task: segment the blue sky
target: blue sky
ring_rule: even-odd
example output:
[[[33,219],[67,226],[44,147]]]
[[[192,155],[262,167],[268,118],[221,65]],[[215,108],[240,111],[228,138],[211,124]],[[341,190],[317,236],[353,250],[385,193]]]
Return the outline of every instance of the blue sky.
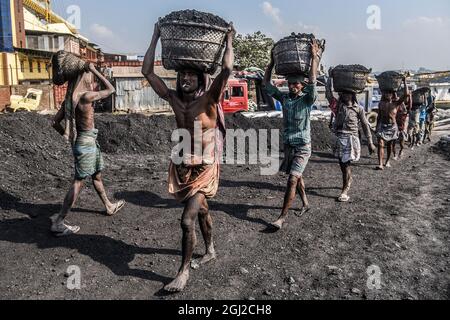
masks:
[[[292,32],[313,32],[319,37],[327,39],[327,48],[324,58],[325,65],[360,63],[379,71],[389,69],[425,67],[438,70],[450,69],[450,0],[317,0],[313,1],[297,0],[230,0],[226,1],[210,0],[96,0],[53,0],[52,8],[63,17],[67,17],[66,8],[74,4],[81,8],[81,33],[94,42],[100,44],[105,52],[116,52],[132,54],[144,54],[151,38],[154,24],[158,18],[176,10],[188,8],[211,12],[233,22],[238,32],[244,34],[260,30],[276,39],[280,38]],[[380,8],[381,30],[369,30],[366,23],[369,18],[367,8],[373,4]]]

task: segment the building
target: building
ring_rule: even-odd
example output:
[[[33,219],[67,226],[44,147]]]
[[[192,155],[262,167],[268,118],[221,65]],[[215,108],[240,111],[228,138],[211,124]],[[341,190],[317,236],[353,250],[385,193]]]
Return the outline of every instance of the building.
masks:
[[[430,85],[432,92],[436,97],[436,102],[438,106],[442,106],[444,105],[449,106],[450,104],[450,77],[446,77],[441,79],[435,80],[430,83]]]
[[[0,0],[0,63],[0,86],[16,84],[18,83],[18,61],[15,49],[17,48],[21,49],[26,47],[26,43],[23,10],[23,5],[22,0]]]

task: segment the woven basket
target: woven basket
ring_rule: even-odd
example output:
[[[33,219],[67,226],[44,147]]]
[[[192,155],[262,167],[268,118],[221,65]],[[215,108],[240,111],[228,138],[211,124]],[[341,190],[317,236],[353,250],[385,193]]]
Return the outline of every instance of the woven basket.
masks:
[[[228,30],[227,28],[219,27],[201,23],[176,21],[160,23],[161,38],[162,46],[162,58],[164,69],[179,71],[183,69],[194,69],[205,73],[214,74],[222,62],[225,46],[225,40]]]
[[[334,90],[337,92],[346,92],[359,93],[363,91],[366,87],[368,77],[372,70],[366,68],[362,66],[358,66],[350,65],[352,66],[339,65],[333,69],[332,73]]]
[[[70,80],[77,78],[79,74],[84,72],[86,69],[86,62],[85,62],[74,55],[70,53],[63,51],[58,51],[52,58],[53,83],[57,85],[61,85]]]
[[[424,95],[425,94],[431,89],[427,88],[421,88],[414,91],[413,91],[412,95],[413,105],[422,105],[426,103]]]
[[[275,70],[278,75],[287,76],[291,74],[301,74],[308,77],[311,66],[311,46],[313,37],[300,37],[293,35],[283,39],[275,44],[274,49]],[[325,48],[325,40],[321,40],[321,48],[320,57],[321,57]]]
[[[380,90],[383,91],[390,91],[397,92],[399,89],[401,85],[403,80],[403,76],[397,72],[393,71],[389,71],[383,73],[376,77],[378,81]]]

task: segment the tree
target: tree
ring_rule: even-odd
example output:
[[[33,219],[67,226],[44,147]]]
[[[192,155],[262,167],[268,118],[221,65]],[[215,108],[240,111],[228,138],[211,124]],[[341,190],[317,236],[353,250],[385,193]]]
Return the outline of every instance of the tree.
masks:
[[[240,34],[235,37],[234,42],[234,47],[236,58],[236,66],[241,70],[251,67],[256,67],[264,70],[270,62],[270,54],[272,49],[274,45],[274,40],[268,37],[260,31],[258,31],[252,34],[248,34],[244,36]]]

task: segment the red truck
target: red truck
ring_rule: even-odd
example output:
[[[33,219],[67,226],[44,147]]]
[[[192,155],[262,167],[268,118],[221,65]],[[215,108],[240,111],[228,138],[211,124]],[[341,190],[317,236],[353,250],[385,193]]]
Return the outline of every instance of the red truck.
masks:
[[[230,79],[222,97],[222,105],[225,113],[245,112],[249,110],[248,85],[247,81],[242,79]]]

